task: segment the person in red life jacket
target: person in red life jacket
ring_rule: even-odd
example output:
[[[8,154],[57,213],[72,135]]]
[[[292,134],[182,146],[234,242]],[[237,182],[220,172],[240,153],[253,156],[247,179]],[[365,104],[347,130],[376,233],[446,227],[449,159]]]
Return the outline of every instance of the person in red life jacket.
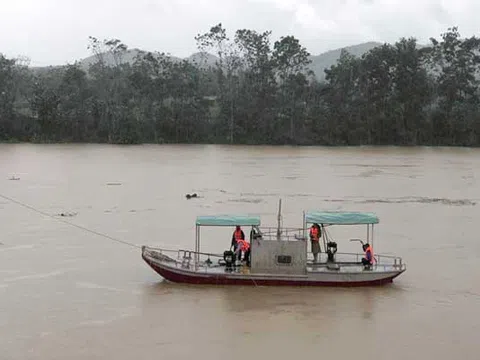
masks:
[[[364,244],[363,243],[362,247],[365,253],[365,258],[364,256],[361,260],[363,265],[368,267],[372,265],[374,261],[373,249],[372,248],[368,243]]]
[[[316,223],[311,226],[310,230],[311,250],[313,254],[314,258],[314,262],[318,262],[318,255],[320,252],[320,247],[319,240],[321,236],[321,233],[320,226]]]
[[[250,245],[246,240],[242,239],[241,239],[237,241],[237,246],[236,253],[241,254],[242,251],[244,254],[244,261],[246,261],[247,266],[250,266]],[[240,259],[240,255],[239,254],[238,259]]]
[[[232,235],[231,247],[233,247],[234,252],[237,253],[238,246],[238,242],[239,240],[243,240],[245,239],[245,235],[243,231],[240,226],[237,225],[235,230]],[[238,260],[241,260],[241,252],[242,251],[238,252]]]

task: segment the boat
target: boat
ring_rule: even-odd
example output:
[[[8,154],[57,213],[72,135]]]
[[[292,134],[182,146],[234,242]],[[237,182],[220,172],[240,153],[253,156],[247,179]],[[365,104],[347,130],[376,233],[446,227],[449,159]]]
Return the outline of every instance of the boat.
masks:
[[[367,227],[366,240],[373,248],[374,238],[374,226],[379,223],[379,218],[375,213],[338,211],[320,211],[316,210],[303,212],[303,223],[301,228],[289,228],[281,226],[281,199],[280,201],[277,227],[261,228],[261,217],[254,215],[216,215],[200,216],[196,217],[195,250],[173,250],[143,246],[141,251],[143,260],[162,277],[168,281],[177,283],[221,285],[284,286],[367,286],[382,285],[390,283],[406,270],[406,265],[399,256],[375,254],[373,264],[363,265],[361,260],[364,253],[345,253],[337,252],[338,245],[329,236],[328,227],[360,225]],[[237,226],[250,227],[250,255],[246,262],[237,260],[234,252],[229,249],[220,254],[201,252],[200,235],[202,227],[229,227],[233,229]],[[323,248],[316,262],[309,251],[310,241],[307,236],[309,224],[318,224],[322,229],[321,241]],[[363,243],[362,239],[350,239],[350,241],[359,241]]]

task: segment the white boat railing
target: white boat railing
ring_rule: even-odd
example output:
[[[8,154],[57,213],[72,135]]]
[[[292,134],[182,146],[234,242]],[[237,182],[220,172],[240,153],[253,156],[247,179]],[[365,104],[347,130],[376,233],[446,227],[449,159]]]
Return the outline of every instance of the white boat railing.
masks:
[[[291,241],[308,240],[303,235],[305,230],[301,228],[280,228],[280,241]],[[278,228],[270,227],[259,227],[260,232],[259,235],[261,235],[261,240],[265,240],[269,241],[278,240]]]
[[[195,254],[199,254],[198,259],[199,259],[198,266],[206,266],[208,267],[221,266],[218,261],[223,259],[223,255],[211,253],[200,252],[196,252],[192,250],[187,250],[181,249],[177,250],[158,248],[149,247],[145,247],[144,251],[150,256],[157,259],[164,261],[170,261],[174,263],[176,267],[189,268],[195,267]]]
[[[166,249],[146,247],[144,251],[150,256],[159,260],[174,263],[176,267],[187,269],[192,269],[196,268],[200,269],[208,270],[208,268],[221,267],[225,265],[223,261],[223,254],[207,253],[181,249],[177,250]],[[343,267],[347,266],[362,266],[361,260],[365,255],[361,253],[345,253],[337,252],[333,262],[329,262],[326,252],[319,253],[318,262],[313,263],[313,254],[307,251],[307,267],[314,267],[330,266],[333,264],[337,264]],[[378,269],[382,268],[386,270],[401,270],[407,268],[401,257],[397,256],[380,254],[374,254],[376,260],[371,268]],[[197,268],[195,265],[195,254],[199,254]]]
[[[352,253],[344,252],[346,253],[338,252],[335,255],[335,261],[331,262],[328,262],[328,255],[324,252],[318,253],[318,262],[316,263],[313,262],[313,255],[311,252],[307,252],[307,262],[309,266],[323,266],[329,264],[335,263],[345,265],[357,265],[361,264],[361,260],[365,255],[362,253]],[[388,267],[396,269],[402,269],[406,268],[406,264],[403,261],[401,257],[392,255],[380,254],[374,254],[375,260],[373,264],[373,268],[380,267]]]

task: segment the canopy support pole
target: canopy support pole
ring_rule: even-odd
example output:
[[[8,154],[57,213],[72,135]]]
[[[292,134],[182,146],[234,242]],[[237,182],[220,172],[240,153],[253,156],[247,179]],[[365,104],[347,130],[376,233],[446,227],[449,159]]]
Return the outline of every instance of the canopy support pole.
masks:
[[[371,240],[371,244],[372,248],[374,248],[373,244],[374,240],[374,226],[372,223],[372,227]]]
[[[281,238],[281,205],[282,201],[283,200],[279,199],[279,207],[277,219],[278,222],[277,227],[277,240],[279,241]]]
[[[307,233],[306,227],[307,229],[306,220],[305,211],[303,211],[303,236],[305,239],[307,235],[306,231]]]
[[[196,225],[195,246],[195,269],[198,270],[199,257],[200,245],[200,226],[198,225]]]

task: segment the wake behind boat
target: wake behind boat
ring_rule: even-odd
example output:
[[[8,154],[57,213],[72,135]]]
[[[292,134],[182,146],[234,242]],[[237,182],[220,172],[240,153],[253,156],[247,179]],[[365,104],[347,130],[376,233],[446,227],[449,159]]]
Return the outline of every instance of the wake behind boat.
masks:
[[[221,285],[304,286],[367,286],[388,284],[407,269],[400,257],[375,254],[371,264],[362,263],[363,254],[337,252],[337,244],[328,238],[328,233],[325,229],[330,226],[362,225],[367,227],[366,242],[373,246],[374,225],[379,223],[378,217],[372,213],[329,211],[310,211],[303,214],[303,228],[281,228],[280,223],[280,203],[278,228],[261,228],[260,216],[237,215],[199,216],[196,220],[195,250],[171,250],[142,246],[142,257],[147,264],[166,280],[180,283]],[[200,251],[200,228],[209,226],[234,227],[238,226],[251,227],[248,259],[238,262],[235,252],[227,250],[222,254],[205,253]],[[312,259],[310,255],[307,234],[309,224],[314,224],[323,230],[321,236],[325,251]]]

